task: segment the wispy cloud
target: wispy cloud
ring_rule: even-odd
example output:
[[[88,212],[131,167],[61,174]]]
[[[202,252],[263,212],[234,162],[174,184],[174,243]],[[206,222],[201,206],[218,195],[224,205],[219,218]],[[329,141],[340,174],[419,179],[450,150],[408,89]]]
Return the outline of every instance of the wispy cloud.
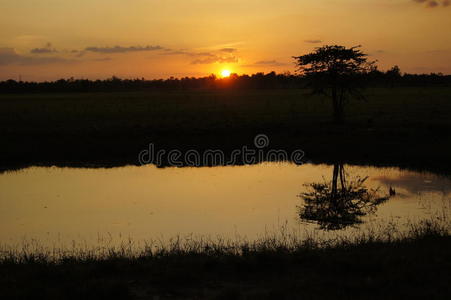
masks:
[[[191,64],[203,64],[226,63],[239,63],[239,57],[235,55],[238,50],[234,48],[222,48],[222,49],[211,51],[206,51],[200,52],[190,51],[185,49],[179,50],[169,50],[160,54],[164,55],[183,55],[192,58]]]
[[[60,63],[64,63],[75,62],[75,61],[59,57],[51,56],[53,57],[46,56],[42,57],[38,56],[27,56],[19,54],[12,48],[0,48],[0,65],[32,65],[45,64]]]
[[[441,7],[446,7],[450,6],[451,2],[450,0],[413,0],[411,1],[418,3],[423,4],[426,6],[424,7],[433,8],[438,7],[443,6]]]
[[[52,44],[49,42],[44,46],[46,47],[39,48],[35,48],[30,50],[30,53],[33,54],[46,54],[59,52],[56,49],[52,48]]]
[[[195,64],[204,64],[223,63],[236,63],[240,60],[238,58],[232,55],[230,56],[224,56],[212,55],[204,58],[200,58],[195,60],[190,63]]]
[[[307,39],[309,40],[304,40],[305,43],[309,43],[316,44],[321,43],[324,41],[317,39]]]
[[[236,50],[238,49],[232,48],[223,48],[219,50],[222,52],[231,53],[238,51]]]
[[[165,52],[162,52],[161,55],[190,55],[190,53],[188,51],[184,50],[179,50],[165,49]]]
[[[118,53],[137,52],[152,51],[163,50],[164,48],[160,46],[156,45],[158,46],[134,46],[126,47],[122,46],[106,47],[93,47],[95,46],[87,47],[83,50],[89,52],[102,53],[113,54]]]
[[[388,52],[382,49],[378,49],[368,53],[369,56],[382,55],[386,54]]]
[[[285,66],[289,64],[283,62],[279,62],[275,60],[261,60],[263,61],[258,61],[254,63],[245,65],[242,65],[242,67],[255,67],[272,66],[272,67]]]
[[[1,48],[0,57],[0,64],[6,65],[7,64],[38,64],[59,63],[84,60],[93,61],[104,61],[113,60],[110,56],[117,54],[136,52],[157,52],[161,55],[183,55],[190,59],[191,64],[236,63],[240,62],[237,54],[238,50],[236,48],[226,47],[213,50],[201,51],[197,51],[186,49],[174,50],[157,45],[155,46],[115,46],[111,47],[107,46],[103,47],[95,46],[91,46],[80,49],[66,50],[58,51],[52,47],[52,43],[47,43],[44,47],[31,49],[28,56],[16,53],[13,48]],[[90,53],[97,54],[97,56],[85,58]],[[50,55],[55,53],[62,54],[58,56]]]

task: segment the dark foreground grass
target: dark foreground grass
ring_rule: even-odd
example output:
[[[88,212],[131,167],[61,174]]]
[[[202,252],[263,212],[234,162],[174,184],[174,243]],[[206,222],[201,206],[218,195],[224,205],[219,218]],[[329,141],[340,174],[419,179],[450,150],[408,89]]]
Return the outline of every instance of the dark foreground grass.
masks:
[[[297,240],[268,238],[254,243],[241,242],[236,244],[200,242],[192,241],[185,243],[178,241],[159,249],[146,249],[142,252],[133,254],[125,249],[108,251],[102,255],[75,253],[66,253],[56,259],[48,254],[17,252],[5,253],[0,263],[0,298],[5,299],[449,299],[451,295],[450,283],[451,277],[451,239],[449,235],[449,224],[439,225],[435,222],[426,221],[411,228],[408,233],[397,235],[389,231],[379,234],[361,235],[352,239],[342,239],[323,242],[313,239]]]
[[[350,103],[346,110],[347,123],[339,126],[331,123],[331,105],[328,99],[308,96],[309,90],[221,90],[148,92],[9,95],[5,94],[0,95],[0,134],[2,141],[0,152],[0,166],[4,169],[38,165],[82,166],[115,166],[138,163],[138,153],[152,142],[157,148],[187,150],[221,149],[227,153],[244,145],[251,145],[256,134],[263,133],[271,138],[271,147],[288,150],[301,149],[305,151],[308,158],[315,162],[334,162],[396,166],[446,172],[450,173],[451,157],[449,153],[451,142],[449,135],[451,128],[451,88],[405,88],[373,88],[367,91],[367,101]]]

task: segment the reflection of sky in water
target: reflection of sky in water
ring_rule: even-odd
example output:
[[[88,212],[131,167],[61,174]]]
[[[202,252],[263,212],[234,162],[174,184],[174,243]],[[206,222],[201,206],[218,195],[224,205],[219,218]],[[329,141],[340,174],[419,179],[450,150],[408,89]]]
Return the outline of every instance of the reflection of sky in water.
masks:
[[[447,178],[443,177],[436,176],[432,174],[427,174],[407,172],[399,175],[395,177],[383,176],[378,176],[372,177],[372,180],[378,181],[382,184],[386,186],[391,186],[395,188],[400,188],[404,190],[410,194],[418,194],[428,192],[438,192],[444,195],[449,195],[451,191],[451,180]]]
[[[153,166],[106,169],[36,168],[0,174],[0,244],[20,240],[23,236],[53,241],[55,237],[68,240],[80,238],[93,239],[106,234],[129,236],[135,239],[144,239],[173,236],[179,234],[220,235],[228,237],[239,235],[251,238],[264,234],[266,230],[278,227],[286,222],[289,226],[316,228],[299,222],[296,212],[301,200],[296,196],[305,188],[303,184],[328,180],[332,177],[332,166],[322,165],[308,165],[298,166],[289,164],[268,163],[251,166],[200,168],[171,168],[159,169]],[[397,218],[402,219],[428,217],[433,209],[443,210],[443,200],[450,201],[451,179],[424,173],[404,171],[393,168],[383,168],[348,166],[345,171],[351,176],[369,176],[367,183],[372,188],[381,187],[380,192],[387,193],[388,187],[393,186],[397,191],[397,196],[379,206],[377,212],[371,219]],[[429,204],[426,210],[424,203],[425,199]]]

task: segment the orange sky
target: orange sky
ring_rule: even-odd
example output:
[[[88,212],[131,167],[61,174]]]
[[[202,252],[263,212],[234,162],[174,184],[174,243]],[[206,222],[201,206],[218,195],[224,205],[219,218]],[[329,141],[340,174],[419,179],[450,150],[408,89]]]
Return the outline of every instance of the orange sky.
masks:
[[[205,76],[226,69],[239,73],[294,71],[292,56],[302,54],[324,44],[363,45],[363,49],[379,61],[380,69],[386,69],[395,64],[400,65],[402,71],[418,73],[439,72],[451,74],[451,4],[449,0],[172,0],[0,0],[0,80],[20,77],[25,80],[49,80],[65,77],[88,78],[106,78],[114,75],[125,78],[135,77],[158,78],[189,76]]]

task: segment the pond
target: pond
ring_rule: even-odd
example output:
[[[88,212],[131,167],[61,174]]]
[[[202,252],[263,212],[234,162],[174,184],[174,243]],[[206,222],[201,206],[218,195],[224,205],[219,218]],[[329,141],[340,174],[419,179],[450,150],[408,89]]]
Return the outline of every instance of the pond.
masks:
[[[259,165],[190,168],[158,168],[154,166],[134,166],[106,169],[35,167],[0,174],[0,244],[17,244],[24,240],[37,240],[48,245],[82,240],[89,244],[105,239],[119,239],[130,238],[134,240],[163,239],[179,235],[218,236],[229,238],[244,237],[253,239],[283,226],[287,228],[319,230],[318,222],[300,218],[300,210],[306,202],[298,195],[309,190],[309,183],[329,183],[333,175],[334,166],[309,164],[299,165],[284,163],[264,163]],[[353,224],[349,227],[363,226],[372,222],[396,222],[403,224],[410,220],[432,217],[437,212],[449,214],[451,199],[451,179],[430,173],[402,170],[395,168],[384,168],[361,166],[342,166],[349,182],[354,178],[367,178],[364,182],[365,188],[387,199],[376,204],[374,209],[360,216],[361,224]]]

